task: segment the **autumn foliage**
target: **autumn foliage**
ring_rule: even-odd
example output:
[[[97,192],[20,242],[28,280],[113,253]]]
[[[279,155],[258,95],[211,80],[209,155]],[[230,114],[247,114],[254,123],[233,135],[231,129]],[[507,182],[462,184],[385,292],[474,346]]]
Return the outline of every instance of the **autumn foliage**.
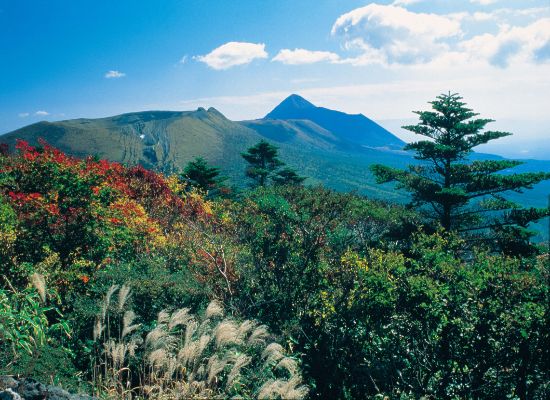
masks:
[[[129,259],[140,253],[162,252],[172,246],[174,237],[184,242],[193,230],[199,230],[214,222],[210,206],[198,193],[185,193],[178,179],[146,170],[142,166],[129,167],[91,157],[80,159],[69,156],[43,142],[39,148],[20,140],[16,146],[17,154],[0,158],[0,196],[15,215],[12,228],[15,236],[9,249],[4,249],[3,259],[7,268],[15,268],[22,263],[37,264],[53,256],[58,266],[60,283],[68,283],[77,280],[86,283],[93,272],[104,267],[113,260]],[[182,227],[188,227],[191,220],[193,229],[187,229],[186,237],[182,237]],[[180,233],[173,232],[179,228]]]
[[[325,188],[286,184],[267,185],[229,197],[205,195],[187,186],[184,179],[93,158],[79,159],[67,155],[43,142],[36,148],[20,140],[14,153],[0,147],[0,374],[19,374],[51,382],[53,370],[57,381],[107,398],[146,392],[143,378],[149,370],[158,386],[181,392],[192,381],[182,360],[194,353],[201,376],[213,371],[204,386],[212,390],[225,381],[225,394],[257,394],[255,383],[268,381],[265,398],[335,398],[547,399],[549,392],[548,257],[542,253],[529,257],[510,257],[480,246],[466,246],[463,238],[427,224],[416,211],[352,194],[337,193]],[[245,336],[255,325],[274,335],[276,353],[241,347]],[[202,317],[191,323],[188,315],[207,315],[211,299],[223,306],[228,315],[209,328]],[[235,351],[213,345],[210,335],[229,338],[239,344]],[[158,347],[148,347],[147,337],[155,331]],[[268,360],[269,368],[258,367]]]

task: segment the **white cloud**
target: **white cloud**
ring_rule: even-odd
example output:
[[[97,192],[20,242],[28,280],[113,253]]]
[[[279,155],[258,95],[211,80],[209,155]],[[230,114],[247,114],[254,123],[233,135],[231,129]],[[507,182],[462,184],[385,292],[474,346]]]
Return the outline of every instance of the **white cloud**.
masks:
[[[491,13],[481,12],[474,12],[471,17],[475,21],[481,22],[484,21],[488,21],[492,20],[496,18],[495,14]]]
[[[415,4],[420,2],[424,0],[396,0],[390,5],[401,6],[405,6]]]
[[[247,64],[251,62],[255,59],[264,59],[269,56],[265,50],[265,44],[259,42],[258,44],[245,42],[229,42],[222,45],[203,56],[195,56],[194,59],[204,63],[214,70],[224,70],[234,66]]]
[[[121,78],[125,76],[126,76],[126,74],[122,72],[115,70],[111,70],[106,73],[105,73],[104,77],[108,79],[112,79]]]
[[[547,17],[550,17],[550,7],[531,7],[529,8],[499,8],[488,11],[476,11],[472,13],[466,12],[451,15],[456,18],[459,14],[463,16],[459,21],[472,21],[480,23],[487,23],[489,20],[501,25],[504,24],[517,25],[518,21],[523,21],[523,24],[539,19]],[[492,25],[480,25],[480,27],[488,27]]]
[[[179,62],[180,64],[184,64],[186,63],[188,59],[188,55],[184,55],[180,60]]]
[[[494,67],[505,68],[514,63],[542,64],[550,61],[550,7],[519,9],[499,9],[488,12],[465,12],[441,15],[413,12],[399,6],[372,4],[355,9],[339,17],[332,27],[332,34],[343,39],[343,48],[355,53],[336,62],[359,66],[377,64],[387,67],[422,66],[437,67],[476,64],[488,64]],[[487,30],[489,26],[496,28],[497,32],[468,35],[468,26],[477,22],[477,33],[480,28]],[[523,17],[529,17],[519,25],[516,18]],[[463,22],[466,29],[462,29]]]
[[[289,65],[299,65],[316,63],[321,62],[335,62],[339,60],[339,56],[334,53],[326,51],[313,51],[305,49],[296,49],[292,50],[288,49],[282,49],[271,61],[277,61]]]
[[[467,53],[470,59],[477,60],[481,59],[486,60],[492,65],[503,68],[508,66],[511,62],[522,63],[530,63],[534,62],[538,63],[550,61],[550,18],[543,18],[523,27],[512,27],[508,25],[502,25],[496,34],[485,33],[459,43],[458,48]]]
[[[409,69],[399,78],[388,82],[372,83],[356,83],[339,86],[317,86],[305,88],[296,87],[291,89],[236,96],[222,96],[188,99],[170,107],[174,109],[195,109],[200,106],[205,107],[215,107],[231,119],[236,120],[260,118],[291,93],[298,93],[316,105],[351,113],[362,113],[375,120],[397,119],[402,120],[415,117],[411,110],[426,109],[430,105],[426,103],[439,94],[448,90],[460,93],[471,108],[481,113],[483,117],[494,118],[498,121],[502,119],[513,119],[535,121],[548,121],[547,113],[548,95],[550,91],[550,81],[544,78],[549,72],[535,66],[514,66],[507,69],[494,69],[488,65],[482,66],[474,65],[468,68],[451,69],[447,68],[423,70]]]
[[[497,10],[499,12],[511,14],[521,16],[538,17],[549,16],[550,12],[550,5],[545,7],[534,7],[522,9],[512,9],[508,8]]]
[[[470,0],[470,3],[473,3],[483,5],[489,5],[497,3],[500,0]]]
[[[24,118],[29,116],[30,114],[27,112],[22,112],[24,113],[20,113],[17,115],[21,118]]]
[[[291,83],[296,84],[300,84],[318,82],[322,80],[318,78],[313,78],[307,77],[309,78],[295,78],[290,80]]]
[[[49,115],[49,112],[42,110],[40,110],[35,112],[35,115],[40,116],[45,116]]]
[[[412,12],[401,7],[390,5],[381,5],[373,3],[364,7],[358,8],[340,16],[332,26],[332,34],[344,38],[344,49],[359,51],[360,57],[349,59],[345,61],[356,65],[381,64],[406,64],[425,63],[449,49],[448,39],[461,36],[462,32],[459,18],[433,14]]]

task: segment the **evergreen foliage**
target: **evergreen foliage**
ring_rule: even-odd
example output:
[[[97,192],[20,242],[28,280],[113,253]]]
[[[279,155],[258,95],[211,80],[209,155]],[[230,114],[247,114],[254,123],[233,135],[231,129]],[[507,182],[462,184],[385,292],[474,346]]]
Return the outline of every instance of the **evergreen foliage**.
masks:
[[[527,229],[528,224],[550,214],[548,209],[523,209],[517,204],[505,198],[504,194],[510,191],[521,192],[544,180],[550,179],[550,173],[507,173],[511,169],[523,163],[519,161],[497,160],[471,161],[470,157],[475,147],[493,140],[511,135],[511,133],[498,131],[483,131],[486,125],[494,120],[480,118],[464,103],[459,95],[449,93],[438,96],[432,103],[432,111],[415,111],[420,120],[418,124],[402,127],[428,139],[408,144],[404,149],[416,151],[415,158],[423,162],[419,165],[411,165],[407,171],[376,164],[371,167],[378,183],[397,182],[399,187],[411,192],[413,205],[425,206],[431,218],[440,223],[445,230],[460,232],[464,234],[497,242],[501,250],[511,253],[523,253],[531,251],[526,241],[531,235]]]
[[[210,166],[206,160],[202,157],[198,157],[189,162],[184,169],[182,177],[191,187],[195,187],[206,193],[215,191],[220,189],[226,179],[225,177],[220,177],[220,168],[214,166]]]
[[[243,158],[247,161],[249,165],[246,170],[246,175],[254,181],[254,185],[259,186],[266,186],[269,180],[279,167],[285,164],[278,158],[278,151],[276,146],[272,145],[264,140],[262,140],[255,145],[249,148],[246,152],[241,154]]]
[[[288,167],[284,167],[285,163],[278,158],[278,148],[264,140],[261,141],[247,150],[242,156],[249,164],[246,170],[246,175],[254,181],[253,186],[266,186],[270,180],[275,184],[280,185],[300,185],[306,178],[298,175],[294,169]]]
[[[300,185],[306,178],[298,175],[295,170],[287,167],[278,171],[272,178],[273,182],[278,185]]]

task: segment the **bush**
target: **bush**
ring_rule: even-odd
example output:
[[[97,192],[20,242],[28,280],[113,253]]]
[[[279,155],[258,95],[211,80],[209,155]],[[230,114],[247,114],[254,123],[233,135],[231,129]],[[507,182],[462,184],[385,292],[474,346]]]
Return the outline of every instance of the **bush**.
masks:
[[[0,289],[0,374],[16,373],[28,376],[32,375],[44,380],[62,382],[74,382],[70,378],[73,372],[70,350],[63,346],[66,342],[71,332],[69,325],[55,305],[58,298],[55,291],[47,289],[44,277],[38,274],[33,274],[32,279],[34,286],[18,291],[7,280],[8,289]],[[61,361],[61,367],[51,368]]]

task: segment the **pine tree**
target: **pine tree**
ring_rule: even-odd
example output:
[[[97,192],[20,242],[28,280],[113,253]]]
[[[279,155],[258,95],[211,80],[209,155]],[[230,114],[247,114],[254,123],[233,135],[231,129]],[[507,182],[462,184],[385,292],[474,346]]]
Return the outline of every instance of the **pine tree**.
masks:
[[[266,186],[269,180],[276,172],[278,168],[284,165],[284,163],[278,159],[278,148],[264,140],[261,141],[247,150],[247,152],[241,154],[243,158],[247,161],[249,165],[246,170],[246,175],[254,181],[257,186]]]
[[[286,167],[278,171],[273,175],[272,180],[276,185],[301,185],[306,178],[298,175],[294,169]]]
[[[549,214],[547,209],[523,209],[517,204],[505,198],[503,194],[510,191],[521,192],[550,177],[549,173],[528,173],[510,174],[502,172],[523,163],[519,161],[507,160],[472,160],[473,148],[493,140],[511,135],[511,133],[498,131],[483,131],[486,125],[494,120],[475,118],[478,114],[469,109],[458,94],[449,93],[438,96],[435,101],[430,102],[432,111],[416,111],[420,121],[415,125],[404,126],[403,128],[430,139],[408,144],[404,150],[414,150],[420,163],[409,166],[408,170],[400,170],[381,165],[375,165],[370,168],[375,175],[378,183],[397,182],[399,187],[409,191],[412,196],[412,205],[425,206],[431,218],[439,222],[444,229],[460,232],[466,235],[489,238],[500,243],[501,248],[510,252],[524,252],[520,248],[530,236],[527,230],[528,224]],[[489,230],[495,235],[488,235]]]
[[[212,191],[220,188],[223,181],[227,178],[223,177],[220,177],[220,169],[209,165],[208,162],[201,157],[198,157],[194,160],[189,162],[184,169],[183,176],[184,180],[188,182],[190,186],[198,188],[205,192]]]

